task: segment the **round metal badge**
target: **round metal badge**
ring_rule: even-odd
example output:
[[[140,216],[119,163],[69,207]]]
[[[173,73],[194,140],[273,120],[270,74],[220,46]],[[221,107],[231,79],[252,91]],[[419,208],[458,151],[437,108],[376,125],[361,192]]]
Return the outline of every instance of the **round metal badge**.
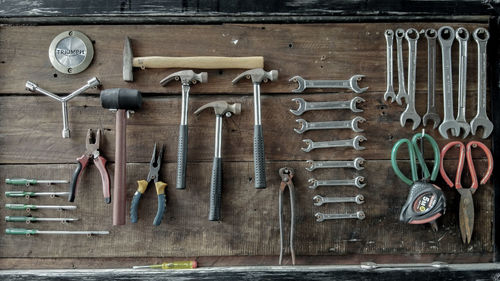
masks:
[[[56,36],[52,41],[49,48],[49,58],[52,65],[60,72],[68,74],[76,74],[85,70],[90,64],[93,58],[94,52],[93,45],[89,38],[84,34],[78,31],[65,31]]]

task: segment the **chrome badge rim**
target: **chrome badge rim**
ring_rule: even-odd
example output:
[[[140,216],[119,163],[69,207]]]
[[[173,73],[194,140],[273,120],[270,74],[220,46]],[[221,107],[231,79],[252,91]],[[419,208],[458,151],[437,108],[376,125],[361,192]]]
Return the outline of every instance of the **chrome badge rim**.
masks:
[[[93,45],[89,38],[84,34],[78,31],[65,31],[56,36],[52,41],[49,48],[49,59],[54,68],[59,71],[66,74],[76,74],[85,70],[90,64],[93,58],[94,52]]]

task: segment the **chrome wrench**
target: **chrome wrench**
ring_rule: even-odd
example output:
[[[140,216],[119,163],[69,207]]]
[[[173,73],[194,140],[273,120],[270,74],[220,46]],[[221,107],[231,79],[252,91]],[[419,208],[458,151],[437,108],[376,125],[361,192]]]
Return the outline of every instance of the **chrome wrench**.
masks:
[[[302,114],[307,111],[319,110],[342,109],[349,109],[353,112],[363,112],[363,110],[357,108],[357,104],[361,103],[366,101],[359,97],[355,97],[348,101],[340,101],[318,102],[308,102],[301,98],[295,98],[291,100],[295,102],[300,106],[296,110],[290,109],[291,113],[298,116]]]
[[[404,70],[403,54],[402,43],[403,38],[405,35],[405,31],[402,29],[398,29],[395,31],[397,50],[397,55],[398,77],[398,93],[396,97],[396,102],[400,105],[402,105],[402,99],[404,98],[407,103],[408,95],[406,91],[404,79],[405,79]]]
[[[308,160],[305,162],[311,166],[304,168],[308,171],[314,171],[315,169],[324,168],[353,168],[357,170],[363,170],[364,168],[363,164],[365,163],[365,159],[361,157],[356,157],[354,160],[350,161],[320,161]]]
[[[436,52],[437,30],[430,28],[425,31],[425,37],[427,38],[428,48],[428,90],[427,107],[427,111],[424,115],[422,119],[423,127],[427,126],[428,121],[430,120],[434,121],[433,125],[433,129],[435,129],[440,125],[441,119],[437,112],[435,98],[435,89],[436,67]]]
[[[346,214],[327,214],[321,213],[319,212],[315,214],[315,217],[317,222],[321,222],[325,220],[340,219],[354,219],[363,220],[365,217],[365,213],[362,211],[357,211],[356,213]]]
[[[459,72],[458,95],[458,111],[456,120],[460,127],[464,131],[463,138],[466,138],[470,131],[470,127],[466,120],[466,91],[467,69],[467,46],[469,38],[469,33],[466,28],[461,27],[457,29],[455,36],[459,44]],[[456,133],[460,134],[460,130]]]
[[[362,93],[368,89],[368,87],[360,88],[357,83],[365,76],[363,75],[353,75],[350,79],[346,80],[306,80],[299,76],[295,76],[289,79],[289,82],[298,82],[298,88],[291,91],[296,93],[303,92],[307,88],[336,88],[349,89],[357,93]]]
[[[295,121],[301,125],[300,129],[294,128],[295,133],[301,134],[307,131],[311,130],[334,129],[351,129],[355,132],[361,132],[364,130],[360,128],[359,129],[358,124],[366,121],[364,118],[357,116],[351,120],[339,121],[334,121],[312,122],[308,122],[303,119],[298,119]]]
[[[362,135],[358,135],[353,138],[354,139],[342,140],[330,141],[318,142],[314,142],[310,139],[304,139],[303,142],[307,144],[307,148],[301,148],[301,150],[305,152],[309,152],[313,150],[313,149],[322,148],[329,148],[348,147],[352,147],[357,150],[363,150],[366,148],[364,147],[359,145],[360,142],[368,140]]]
[[[317,180],[313,178],[312,178],[308,180],[309,184],[312,184],[308,187],[311,189],[315,189],[320,186],[355,186],[360,189],[366,186],[365,179],[365,178],[361,176],[357,176],[352,179],[338,180]]]
[[[313,201],[315,206],[320,206],[327,203],[355,203],[359,205],[364,203],[364,196],[360,194],[359,194],[354,197],[324,197],[320,195],[317,195],[313,197]]]
[[[384,34],[386,39],[387,47],[386,53],[387,59],[386,58],[387,68],[386,79],[387,87],[386,91],[384,95],[384,100],[386,101],[390,98],[391,103],[395,101],[396,97],[396,95],[394,91],[393,80],[393,42],[394,34],[393,30],[389,29],[387,29]]]
[[[417,49],[417,43],[419,38],[419,34],[417,30],[413,28],[411,28],[406,31],[405,36],[409,46],[408,73],[408,93],[407,106],[405,110],[400,117],[400,123],[402,127],[405,127],[406,121],[411,119],[413,123],[412,130],[414,130],[420,125],[421,119],[416,111],[415,106],[415,99],[416,77],[416,71]]]
[[[439,132],[443,138],[448,139],[448,130],[451,130],[454,137],[458,136],[460,131],[460,127],[454,116],[453,107],[453,85],[452,74],[451,49],[455,35],[454,29],[448,26],[443,26],[438,31],[438,38],[441,48],[442,53],[443,93],[444,112],[443,121],[439,127]]]
[[[477,28],[473,33],[473,37],[476,42],[478,46],[478,92],[477,113],[470,123],[472,135],[476,135],[477,129],[479,127],[483,127],[483,139],[487,138],[492,132],[494,127],[492,122],[488,118],[486,111],[486,86],[487,88],[486,81],[486,48],[489,37],[489,32],[484,28]]]

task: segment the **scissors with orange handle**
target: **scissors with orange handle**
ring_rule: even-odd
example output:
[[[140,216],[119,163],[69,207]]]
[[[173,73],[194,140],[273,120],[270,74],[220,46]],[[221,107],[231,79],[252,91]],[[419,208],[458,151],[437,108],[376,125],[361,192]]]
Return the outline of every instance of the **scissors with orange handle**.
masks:
[[[450,187],[455,187],[461,197],[459,207],[459,221],[462,240],[464,244],[470,244],[472,234],[474,225],[474,206],[472,196],[477,190],[478,186],[486,183],[492,175],[493,169],[493,157],[491,151],[483,143],[476,141],[471,141],[466,145],[459,141],[452,141],[443,147],[441,151],[440,172],[441,176]],[[459,160],[454,183],[449,177],[444,169],[444,157],[448,150],[453,147],[459,147]],[[476,148],[479,147],[486,155],[488,163],[487,171],[479,182],[478,179],[472,157],[472,148]],[[467,163],[472,182],[470,188],[463,188],[461,182],[461,177],[465,163],[465,159],[467,159]]]

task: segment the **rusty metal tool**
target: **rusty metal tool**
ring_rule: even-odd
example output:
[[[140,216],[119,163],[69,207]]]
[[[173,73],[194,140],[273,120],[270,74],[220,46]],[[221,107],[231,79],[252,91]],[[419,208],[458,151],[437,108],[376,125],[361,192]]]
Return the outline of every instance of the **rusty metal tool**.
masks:
[[[294,239],[295,223],[295,188],[292,180],[294,176],[294,169],[285,167],[279,169],[279,173],[281,180],[279,192],[279,215],[280,237],[280,249],[279,264],[281,265],[283,260],[284,248],[284,236],[283,213],[283,195],[287,186],[289,191],[290,197],[290,229],[289,244],[290,252],[292,260],[292,264],[295,265],[295,253],[293,243]]]

